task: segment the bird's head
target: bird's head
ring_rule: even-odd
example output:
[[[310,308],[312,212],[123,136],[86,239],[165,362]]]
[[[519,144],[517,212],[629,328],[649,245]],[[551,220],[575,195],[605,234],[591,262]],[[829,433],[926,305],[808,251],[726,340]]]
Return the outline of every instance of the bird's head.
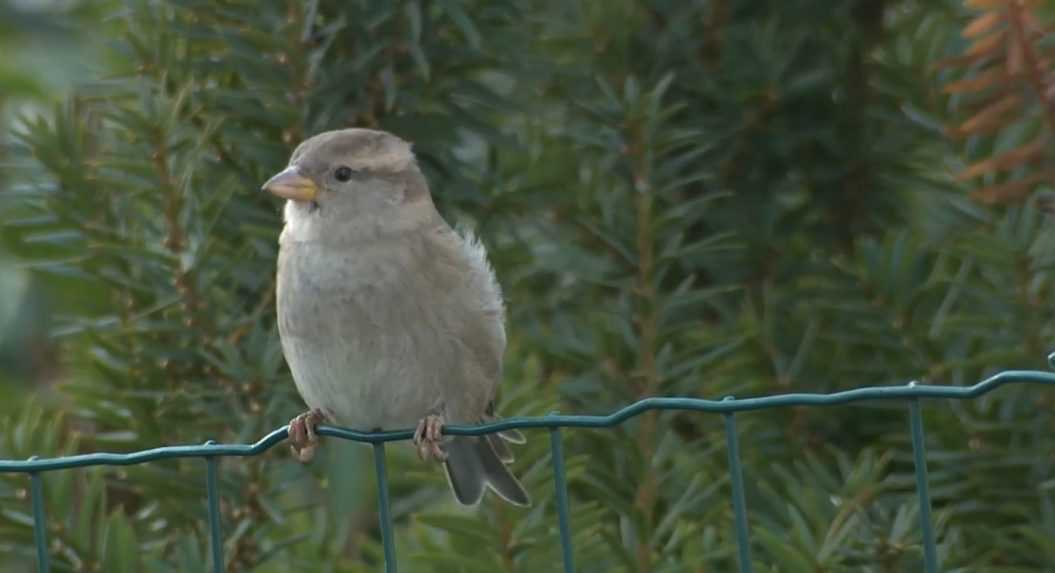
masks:
[[[293,152],[288,166],[265,183],[262,189],[287,200],[285,211],[287,230],[295,235],[298,240],[332,240],[364,238],[412,230],[427,222],[435,212],[425,180],[418,167],[409,143],[387,132],[354,128],[321,133],[302,142]]]

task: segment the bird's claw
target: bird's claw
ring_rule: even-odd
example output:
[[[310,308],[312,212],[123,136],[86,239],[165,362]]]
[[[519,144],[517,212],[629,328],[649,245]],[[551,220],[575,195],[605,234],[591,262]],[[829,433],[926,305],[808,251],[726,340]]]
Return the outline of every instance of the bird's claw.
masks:
[[[441,462],[447,460],[447,454],[442,445],[443,438],[442,429],[444,422],[443,417],[436,415],[429,415],[419,421],[413,437],[413,443],[416,447],[419,458],[423,460],[433,459]]]
[[[312,460],[319,442],[315,427],[326,418],[320,409],[315,408],[297,416],[290,421],[288,430],[291,450],[300,463],[306,463]]]

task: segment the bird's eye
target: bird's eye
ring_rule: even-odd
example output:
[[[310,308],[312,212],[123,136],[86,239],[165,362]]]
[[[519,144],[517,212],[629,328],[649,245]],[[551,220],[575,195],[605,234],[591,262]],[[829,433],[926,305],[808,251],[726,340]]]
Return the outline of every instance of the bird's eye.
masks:
[[[353,173],[352,169],[346,166],[340,166],[335,170],[334,175],[337,180],[341,182],[345,182],[351,179]]]

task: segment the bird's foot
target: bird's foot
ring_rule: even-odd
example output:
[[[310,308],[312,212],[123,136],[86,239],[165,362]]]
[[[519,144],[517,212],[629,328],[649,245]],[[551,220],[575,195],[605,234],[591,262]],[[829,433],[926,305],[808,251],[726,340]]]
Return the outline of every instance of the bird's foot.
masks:
[[[423,460],[433,459],[440,462],[447,460],[447,454],[442,445],[442,429],[444,421],[442,416],[430,414],[421,420],[418,424],[413,437],[413,443],[416,447],[419,458]]]
[[[291,449],[298,460],[302,463],[306,463],[312,460],[319,442],[315,427],[326,418],[321,409],[314,408],[297,416],[290,421],[288,430]]]

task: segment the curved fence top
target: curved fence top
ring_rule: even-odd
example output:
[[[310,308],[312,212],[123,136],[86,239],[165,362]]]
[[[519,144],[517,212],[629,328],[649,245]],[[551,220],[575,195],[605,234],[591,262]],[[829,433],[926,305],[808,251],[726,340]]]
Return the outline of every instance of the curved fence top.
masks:
[[[798,393],[739,399],[729,396],[719,400],[682,397],[656,397],[643,399],[606,415],[550,415],[534,417],[513,417],[478,425],[444,425],[443,433],[449,435],[474,436],[514,429],[575,427],[584,428],[603,428],[615,426],[646,411],[655,410],[680,410],[727,414],[739,412],[795,406],[829,406],[876,400],[905,400],[925,398],[973,399],[1008,384],[1032,384],[1055,385],[1055,373],[1021,370],[1001,372],[971,386],[949,386],[920,384],[913,382],[904,385],[868,387],[826,394]],[[284,426],[272,431],[252,444],[218,444],[210,441],[200,445],[167,446],[127,453],[92,453],[53,458],[32,458],[28,460],[0,460],[0,473],[33,473],[89,466],[124,466],[165,459],[198,457],[253,456],[264,452],[288,438],[288,428]],[[317,429],[321,435],[374,444],[412,439],[413,430],[366,432],[323,425]],[[1048,357],[1055,368],[1055,353]]]

